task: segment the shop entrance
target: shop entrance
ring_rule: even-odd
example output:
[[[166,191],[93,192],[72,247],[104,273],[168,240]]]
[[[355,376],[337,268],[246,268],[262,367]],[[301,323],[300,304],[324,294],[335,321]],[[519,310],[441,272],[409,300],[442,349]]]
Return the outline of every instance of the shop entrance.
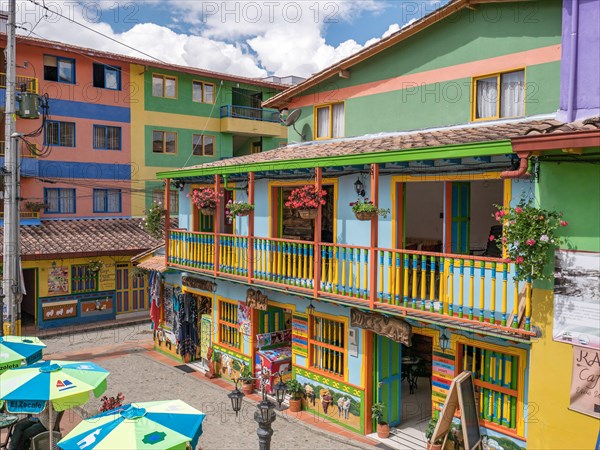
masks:
[[[209,352],[212,342],[212,301],[210,297],[194,294],[198,314],[197,315],[198,344],[196,356],[193,365],[198,369],[205,372],[209,369],[208,363],[209,357]]]
[[[23,296],[21,307],[21,322],[22,326],[30,325],[35,323],[36,313],[36,294],[37,290],[36,275],[36,269],[22,269],[24,285],[26,292]]]
[[[376,371],[377,401],[385,405],[386,422],[392,427],[400,424],[402,419],[402,410],[401,406],[402,392],[402,344],[385,337],[377,335],[376,346],[377,346],[375,363]]]
[[[404,394],[402,405],[402,421],[399,428],[403,429],[408,428],[424,429],[422,422],[428,421],[431,416],[432,394],[432,366],[433,338],[430,336],[414,333],[412,337],[412,347],[403,347],[402,360],[402,390]]]

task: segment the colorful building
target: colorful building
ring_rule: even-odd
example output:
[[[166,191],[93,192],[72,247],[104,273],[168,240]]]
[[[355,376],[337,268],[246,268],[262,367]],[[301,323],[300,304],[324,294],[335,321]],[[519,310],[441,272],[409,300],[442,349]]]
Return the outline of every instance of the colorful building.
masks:
[[[264,154],[255,154],[159,173],[170,192],[171,180],[184,185],[179,201],[179,229],[168,231],[165,251],[168,273],[162,331],[156,347],[179,357],[198,358],[204,366],[231,380],[248,368],[258,372],[273,363],[284,364],[305,388],[304,408],[359,433],[372,432],[371,404],[384,402],[387,422],[401,429],[420,428],[442,408],[452,379],[464,370],[472,371],[479,401],[481,431],[488,444],[501,448],[560,448],[542,439],[547,422],[559,417],[544,400],[549,386],[540,381],[552,360],[542,347],[549,344],[547,311],[536,284],[514,281],[515,267],[493,241],[503,233],[494,217],[497,207],[508,208],[529,197],[555,208],[550,190],[553,165],[534,161],[517,144],[541,133],[560,141],[559,135],[579,136],[597,128],[599,121],[564,123],[555,119],[560,103],[562,15],[561,1],[533,2],[455,1],[263,103],[298,119],[287,137],[296,144]],[[193,190],[207,187],[255,205],[255,210],[226,228],[223,204],[218,205],[208,229],[205,216],[188,199]],[[304,218],[284,205],[294,189],[311,184],[327,194],[314,219]],[[193,336],[178,335],[179,324],[171,309],[172,301],[194,305]],[[348,204],[365,197],[390,213],[385,217],[360,221]],[[587,448],[595,437],[593,428],[570,442],[573,448]],[[587,236],[587,224],[577,208],[575,236]],[[544,425],[531,421],[536,405],[544,409]],[[569,423],[588,426],[588,419],[569,412]],[[585,168],[585,180],[598,179],[592,165]],[[587,240],[581,249],[597,251]],[[423,439],[405,446],[424,446]],[[545,169],[551,174],[542,186]],[[562,428],[554,421],[553,433]],[[567,157],[580,158],[578,151]]]
[[[111,267],[115,311],[119,314],[148,310],[149,302],[133,300],[147,279],[131,279],[132,264],[125,258],[148,248],[127,246],[125,255],[119,232],[126,236],[132,227],[141,231],[139,218],[153,200],[162,199],[163,184],[154,180],[156,171],[269,150],[286,142],[286,128],[281,124],[279,112],[262,108],[260,103],[285,88],[280,84],[154,62],[20,35],[17,39],[17,87],[19,104],[27,101],[27,95],[40,96],[40,117],[18,114],[16,129],[22,135],[18,141],[21,158],[21,210],[22,240],[31,232],[43,234],[56,232],[52,221],[59,221],[74,243],[80,243],[62,254],[49,251],[41,244],[32,261],[30,255],[24,255],[24,286],[27,293],[22,308],[24,323],[45,327],[85,321],[83,317],[73,316],[68,320],[59,315],[59,320],[46,321],[41,309],[47,297],[62,301],[65,295],[79,295],[81,291],[73,287],[76,279],[97,277],[97,272],[85,274],[86,266],[99,262],[108,263],[102,258],[95,258],[88,244],[103,248],[110,242],[118,243],[112,255],[102,255],[115,260],[104,267]],[[47,263],[66,270],[71,283],[67,292],[46,291],[43,273],[47,268]],[[119,224],[103,243],[100,234],[90,242],[80,242],[79,228],[95,220],[105,220],[98,228]],[[105,292],[108,285],[90,281],[84,292]],[[4,110],[5,75],[0,73],[0,105]],[[4,161],[4,127],[0,131],[0,164]],[[135,290],[118,294],[119,284]],[[177,196],[172,196],[172,212],[177,212]],[[1,34],[0,47],[6,46],[6,36]],[[96,314],[97,321],[108,318]],[[146,235],[145,242],[156,243]],[[79,254],[90,254],[81,261]]]

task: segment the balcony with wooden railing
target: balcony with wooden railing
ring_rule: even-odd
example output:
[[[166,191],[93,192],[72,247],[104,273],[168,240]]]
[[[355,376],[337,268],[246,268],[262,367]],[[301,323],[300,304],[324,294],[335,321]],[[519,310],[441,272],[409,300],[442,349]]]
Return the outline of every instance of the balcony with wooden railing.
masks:
[[[173,230],[169,234],[168,265],[179,268],[260,285],[276,287],[306,295],[329,299],[352,305],[408,315],[431,321],[453,322],[465,326],[474,325],[478,328],[527,335],[531,335],[531,287],[528,283],[522,295],[519,284],[513,281],[514,266],[507,260],[474,256],[355,246],[342,244],[318,244],[301,241]],[[315,252],[320,251],[320,272],[315,274]],[[371,273],[375,271],[375,285],[371,285]],[[520,302],[524,310],[519,312]],[[249,261],[251,252],[254,260]]]
[[[18,75],[16,77],[16,91],[19,92],[38,93],[38,78],[26,76]],[[0,89],[6,89],[6,73],[0,73]]]

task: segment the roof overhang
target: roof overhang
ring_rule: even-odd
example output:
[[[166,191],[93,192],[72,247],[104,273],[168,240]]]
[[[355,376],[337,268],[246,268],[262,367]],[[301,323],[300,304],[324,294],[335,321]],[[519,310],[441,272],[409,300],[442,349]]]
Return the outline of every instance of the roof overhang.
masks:
[[[319,167],[333,167],[415,161],[420,160],[428,160],[472,157],[502,155],[509,154],[513,152],[511,141],[507,139],[505,140],[478,142],[465,144],[417,148],[419,149],[392,149],[384,151],[332,156],[326,156],[311,158],[266,161],[244,164],[186,168],[156,173],[158,179],[164,179],[194,177],[200,177],[212,175],[226,175],[253,172],[263,172],[308,169]]]
[[[520,155],[535,152],[563,149],[578,148],[600,147],[600,130],[589,130],[585,131],[579,131],[573,132],[532,135],[516,137],[511,139],[512,146],[514,152]]]

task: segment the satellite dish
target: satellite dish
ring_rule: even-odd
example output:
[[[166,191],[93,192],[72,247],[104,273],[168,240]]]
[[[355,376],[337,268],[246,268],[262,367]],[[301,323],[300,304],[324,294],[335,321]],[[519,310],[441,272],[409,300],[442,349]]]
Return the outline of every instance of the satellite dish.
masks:
[[[303,141],[304,139],[304,135],[297,130],[295,126],[295,124],[300,117],[302,113],[302,109],[296,109],[292,111],[291,112],[283,121],[286,127],[288,127],[292,126],[292,127],[301,138]]]
[[[293,126],[300,117],[302,113],[302,109],[294,109],[284,120],[284,122],[287,127],[292,126]]]

